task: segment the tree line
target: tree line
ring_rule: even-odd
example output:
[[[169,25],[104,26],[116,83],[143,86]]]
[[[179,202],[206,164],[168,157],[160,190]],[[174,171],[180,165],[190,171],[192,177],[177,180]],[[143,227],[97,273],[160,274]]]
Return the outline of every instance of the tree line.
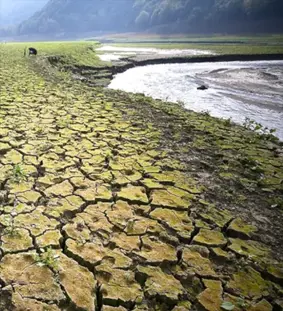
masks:
[[[102,0],[90,0],[86,1],[68,0],[50,0],[44,8],[19,25],[13,28],[13,32],[19,35],[37,34],[76,33],[81,33],[95,31],[115,31],[119,32],[140,31],[150,31],[158,33],[223,33],[281,32],[283,28],[283,0],[277,0]]]

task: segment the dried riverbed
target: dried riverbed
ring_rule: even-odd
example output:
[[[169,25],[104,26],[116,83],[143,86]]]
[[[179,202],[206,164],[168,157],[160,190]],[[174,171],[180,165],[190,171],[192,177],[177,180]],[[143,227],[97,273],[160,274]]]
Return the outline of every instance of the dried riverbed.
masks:
[[[0,310],[35,311],[83,310],[88,311],[162,310],[169,311],[219,311],[223,303],[234,306],[234,310],[283,310],[282,224],[283,194],[283,147],[273,137],[257,135],[243,128],[204,114],[189,112],[174,104],[168,104],[139,95],[93,87],[71,80],[52,80],[51,70],[41,67],[41,62],[31,59],[29,63],[22,56],[22,49],[15,45],[4,45],[1,51],[4,61],[0,62],[1,75],[0,114],[0,224],[1,228],[0,289]]]

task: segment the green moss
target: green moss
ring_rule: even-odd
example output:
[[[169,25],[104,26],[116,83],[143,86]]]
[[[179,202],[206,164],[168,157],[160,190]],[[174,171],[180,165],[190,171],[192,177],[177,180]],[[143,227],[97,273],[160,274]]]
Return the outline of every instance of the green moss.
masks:
[[[43,235],[42,235],[36,238],[36,240],[38,247],[43,248],[52,246],[53,247],[59,248],[60,246],[60,241],[62,238],[61,234],[59,230],[53,230],[45,232]]]
[[[26,251],[27,250],[32,248],[33,246],[32,239],[27,230],[18,228],[10,228],[8,226],[4,232],[7,233],[2,236],[2,243],[1,247],[2,249],[5,253],[10,252]]]
[[[248,238],[251,238],[252,234],[256,232],[257,230],[257,228],[255,226],[247,224],[242,220],[239,218],[237,218],[231,222],[228,228],[228,234],[230,234],[232,236]]]
[[[230,258],[229,253],[225,251],[218,247],[219,248],[212,248],[212,252],[214,256],[215,256],[219,259],[228,260]]]
[[[204,284],[205,284],[206,288],[202,293],[198,295],[197,300],[204,310],[209,311],[216,311],[220,310],[221,305],[222,301],[222,291],[223,291],[221,282],[219,281],[207,280],[203,280]]]
[[[280,282],[282,282],[283,278],[283,264],[279,263],[277,263],[272,264],[268,264],[266,269],[269,274],[274,278]]]
[[[96,298],[94,291],[95,285],[96,283],[94,279],[93,274],[84,267],[80,266],[77,262],[69,258],[60,252],[58,252],[59,258],[59,262],[58,264],[59,268],[58,272],[60,281],[62,285],[68,296],[76,307],[80,309],[93,311],[95,310]]]
[[[191,310],[192,305],[191,302],[187,301],[183,301],[179,302],[177,306],[174,307],[173,311],[182,311]]]
[[[242,256],[245,256],[257,261],[258,260],[263,260],[268,257],[269,251],[269,249],[264,245],[258,242],[250,240],[245,241],[240,239],[232,239],[232,238],[228,240],[232,243],[227,247],[231,250]]]
[[[142,238],[142,247],[140,251],[136,251],[135,254],[145,259],[148,263],[155,264],[165,262],[175,262],[177,261],[176,254],[174,247],[166,243],[164,243],[160,241],[155,241],[155,239],[146,236]]]
[[[49,196],[60,196],[65,197],[73,194],[73,188],[69,181],[65,181],[61,183],[50,187],[51,188],[46,189],[46,194]]]
[[[155,297],[156,295],[163,296],[163,301],[167,301],[168,305],[175,303],[179,301],[179,297],[183,294],[184,290],[180,282],[170,275],[166,274],[158,267],[149,267],[138,266],[137,269],[141,276],[146,279],[144,289],[146,293],[149,297]]]
[[[141,183],[147,188],[151,190],[156,189],[161,189],[165,187],[161,184],[151,179],[146,179],[148,178],[141,180]]]
[[[156,208],[150,215],[152,218],[157,220],[163,223],[174,230],[176,230],[178,235],[179,236],[183,238],[189,239],[194,228],[191,220],[188,216],[186,212],[177,211],[166,209]]]
[[[160,207],[166,207],[174,209],[178,209],[187,210],[188,208],[191,204],[191,200],[188,196],[184,197],[180,196],[178,192],[165,190],[153,190],[151,194],[152,204],[153,206]]]
[[[29,253],[8,254],[1,260],[0,267],[0,275],[1,279],[5,281],[5,283],[11,283],[24,284],[24,286],[17,286],[15,293],[23,297],[31,296],[36,298],[36,300],[40,301],[42,300],[46,302],[57,301],[62,301],[64,298],[63,292],[58,284],[55,280],[53,273],[45,266],[41,267],[35,264],[35,262],[33,258],[34,252]]]
[[[227,241],[221,232],[212,230],[205,229],[201,229],[199,233],[194,237],[193,242],[199,244],[207,246],[223,246],[227,244]]]
[[[119,269],[113,269],[111,266],[111,262],[107,263],[103,264],[96,267],[97,275],[97,280],[102,284],[103,300],[104,304],[112,305],[117,307],[120,301],[124,305],[128,303],[132,305],[137,301],[142,301],[142,290],[139,284],[135,279],[135,275],[131,270],[126,271]]]
[[[251,306],[248,310],[249,311],[271,311],[273,310],[273,306],[267,301],[264,299],[255,304]]]
[[[146,204],[148,203],[148,200],[145,189],[143,187],[139,187],[129,186],[128,187],[122,188],[117,194],[117,198],[135,203]]]
[[[221,228],[233,218],[233,217],[230,212],[223,210],[225,211],[220,210],[216,208],[212,205],[208,205],[208,207],[204,208],[201,211],[200,209],[199,215],[206,221],[210,223],[214,223],[215,224]]]
[[[256,299],[260,298],[268,293],[270,287],[269,283],[264,280],[261,276],[259,272],[250,267],[248,267],[234,274],[232,280],[228,282],[227,287],[231,292],[244,297],[252,299]]]
[[[189,271],[190,271],[198,275],[203,277],[207,277],[216,276],[216,274],[214,270],[212,262],[201,254],[197,250],[193,249],[185,248],[183,252],[183,258],[184,264],[188,267]]]

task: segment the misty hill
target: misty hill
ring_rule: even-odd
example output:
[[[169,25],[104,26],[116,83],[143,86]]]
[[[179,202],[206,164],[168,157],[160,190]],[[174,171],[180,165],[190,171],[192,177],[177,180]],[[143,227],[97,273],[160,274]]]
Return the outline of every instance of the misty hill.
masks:
[[[30,17],[37,11],[41,9],[48,1],[49,0],[0,0],[0,26],[9,26],[14,25],[21,22]]]
[[[177,32],[196,33],[225,32],[229,33],[250,32],[270,32],[283,31],[283,0],[277,0],[86,0],[82,1],[74,0],[50,0],[45,7],[20,25],[18,29],[19,34],[43,34],[70,33],[81,33],[95,31],[151,31],[162,33],[172,33]]]
[[[81,1],[75,0],[50,0],[44,8],[28,20],[20,25],[19,30],[20,34],[38,33],[47,34],[59,32],[69,32],[74,33],[100,30],[127,29],[130,25],[129,21],[134,16],[133,11],[133,0],[85,0]]]

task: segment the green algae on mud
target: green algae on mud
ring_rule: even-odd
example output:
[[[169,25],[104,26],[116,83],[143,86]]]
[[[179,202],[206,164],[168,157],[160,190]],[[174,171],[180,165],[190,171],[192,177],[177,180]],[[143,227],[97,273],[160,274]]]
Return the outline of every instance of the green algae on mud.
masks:
[[[283,296],[282,279],[282,247],[283,157],[282,144],[273,137],[256,134],[240,126],[202,114],[186,111],[180,106],[159,101],[144,96],[91,87],[71,78],[71,74],[62,75],[40,58],[23,58],[21,44],[4,44],[0,46],[3,60],[0,64],[1,73],[0,116],[0,231],[1,238],[0,283],[0,306],[16,310],[128,310],[218,310],[224,301],[232,301],[239,310],[258,310],[282,305]],[[57,268],[39,264],[34,258],[41,257],[51,248],[57,260]],[[25,172],[25,179],[15,183],[13,179],[13,169],[19,164]],[[47,56],[57,52],[56,43],[49,43],[49,48],[41,46]],[[236,303],[240,300],[244,301],[245,309]],[[60,49],[68,57],[69,49]]]

